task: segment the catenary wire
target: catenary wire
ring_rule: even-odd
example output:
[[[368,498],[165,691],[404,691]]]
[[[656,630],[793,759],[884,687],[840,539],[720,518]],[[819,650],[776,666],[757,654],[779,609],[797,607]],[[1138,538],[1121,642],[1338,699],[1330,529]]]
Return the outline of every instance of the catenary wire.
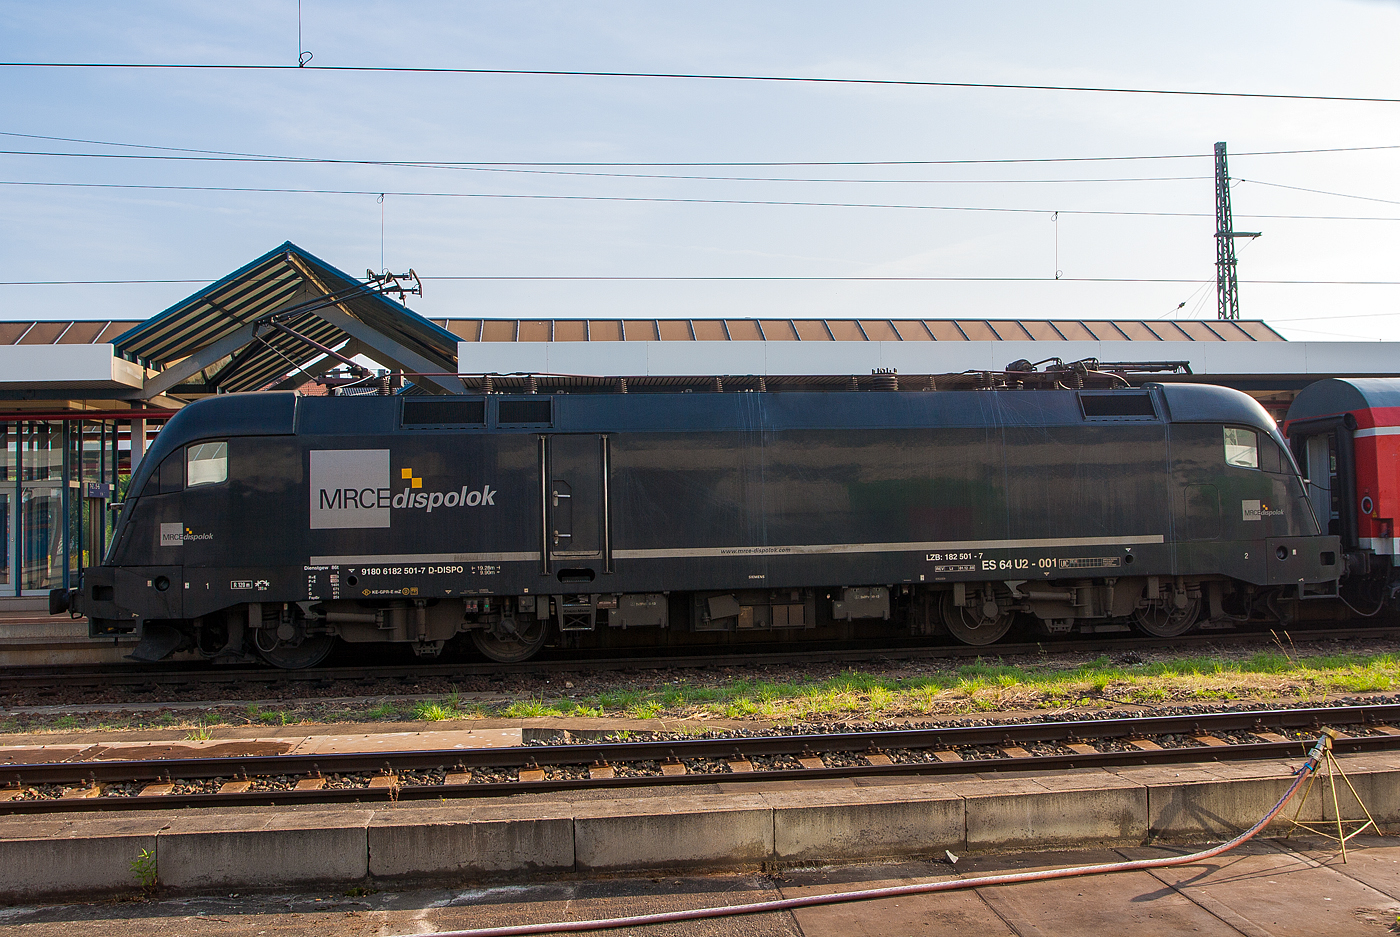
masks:
[[[272,72],[294,71],[379,74],[462,75],[678,80],[783,84],[800,84],[1062,92],[1160,96],[1390,104],[1400,103],[1400,98],[1353,95],[1327,95],[1272,92],[1253,92],[989,82],[739,74],[725,73],[645,72],[598,70],[475,68],[463,67],[330,65],[290,65],[247,63],[157,63],[0,61],[0,68],[55,70],[212,71]]]
[[[421,281],[514,282],[915,282],[1036,283],[1202,284],[1201,278],[1137,277],[955,276],[722,275],[420,275]],[[0,281],[0,286],[116,285],[208,283],[218,278],[199,279],[50,280]],[[1400,286],[1399,280],[1239,279],[1241,285],[1332,286]],[[1280,322],[1399,315],[1397,312],[1333,316],[1301,317]]]
[[[1255,179],[1248,179],[1238,178],[1238,182],[1309,193],[1395,205],[1400,204],[1400,200],[1389,199],[1310,188],[1262,181]]]
[[[0,150],[0,156],[28,156],[110,160],[179,161],[269,164],[351,165],[391,168],[439,169],[466,172],[499,173],[663,180],[877,184],[1011,184],[1200,181],[1215,178],[1208,175],[1139,177],[1023,179],[907,179],[764,177],[605,172],[578,170],[521,168],[492,166],[448,165],[399,161],[384,161],[287,157],[88,153],[39,151]]]
[[[664,162],[584,161],[464,161],[418,160],[405,161],[367,160],[361,162],[374,165],[488,166],[598,167],[774,167],[967,165],[1200,159],[1214,159],[1214,153],[974,159],[914,160],[781,161],[668,161]],[[331,162],[335,160],[313,157],[297,158],[254,153],[87,139],[6,131],[0,131],[0,136],[104,146],[160,150],[174,152],[273,159],[297,159],[308,162]],[[1393,150],[1400,149],[1400,144],[1232,152],[1231,157],[1323,154]]]
[[[281,187],[226,186],[0,180],[0,186],[136,190],[292,194],[485,199],[518,199],[575,201],[821,207],[1005,213],[1018,214],[1147,217],[1214,218],[1213,213],[1193,212],[1027,208],[979,206],[944,206],[911,204],[749,199],[731,199],[646,196],[611,196],[525,193],[481,193],[328,189]],[[1236,213],[1235,218],[1285,220],[1400,221],[1400,217],[1284,214],[1258,214]]]

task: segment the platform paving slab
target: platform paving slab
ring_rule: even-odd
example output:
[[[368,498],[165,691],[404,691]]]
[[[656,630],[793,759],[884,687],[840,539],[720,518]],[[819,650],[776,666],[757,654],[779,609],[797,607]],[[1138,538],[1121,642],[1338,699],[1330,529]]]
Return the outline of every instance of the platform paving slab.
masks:
[[[772,859],[774,834],[771,808],[761,795],[681,796],[643,800],[596,801],[576,804],[574,816],[575,867],[579,872],[667,867],[706,868],[757,865]]]
[[[1116,773],[1125,780],[1142,782],[1147,792],[1147,827],[1151,837],[1165,839],[1195,839],[1232,835],[1250,827],[1281,799],[1292,782],[1297,765],[1271,764],[1270,769],[1224,776],[1212,767],[1210,780],[1155,780],[1150,774],[1121,770]],[[1320,807],[1313,801],[1305,805],[1301,818],[1321,817]],[[1271,824],[1270,829],[1280,829],[1288,825],[1281,815]],[[1290,813],[1297,805],[1290,805]]]
[[[1131,854],[1163,855],[1173,850],[1117,850],[965,857],[952,869],[945,863],[907,862],[785,871],[778,873],[644,874],[603,878],[526,880],[482,887],[410,887],[384,883],[367,890],[285,888],[269,891],[165,896],[150,900],[53,902],[0,906],[0,928],[32,937],[238,937],[249,935],[380,937],[486,926],[594,918],[752,902],[814,893],[853,890],[999,871],[1075,866]],[[1184,876],[1176,887],[1144,872],[881,900],[613,932],[648,937],[845,937],[955,934],[968,937],[1047,934],[1092,937],[1189,934],[1258,937],[1384,935],[1394,920],[1367,892],[1335,889],[1331,873],[1345,874],[1353,864],[1320,866],[1308,850],[1309,861],[1251,869],[1237,883],[1223,861],[1167,871]],[[1400,847],[1394,839],[1371,837],[1353,855],[1400,862]],[[1280,901],[1289,916],[1279,926],[1257,922]],[[1214,894],[1211,912],[1198,893],[1221,887],[1240,890]],[[1249,856],[1269,858],[1270,840]],[[1332,907],[1343,896],[1343,915]]]
[[[848,856],[853,861],[872,858],[939,855],[946,849],[961,850],[965,845],[965,803],[962,796],[925,783],[921,786],[777,791],[761,795],[773,814],[773,856],[780,862],[823,861],[834,855]]]
[[[522,745],[522,730],[518,728],[330,734],[275,735],[199,740],[179,738],[105,741],[94,741],[83,744],[0,745],[0,765],[62,762],[255,756],[364,753],[516,747]]]
[[[966,814],[966,843],[968,850],[1017,848],[1100,843],[1141,843],[1147,835],[1147,789],[1108,772],[1094,771],[1059,777],[1018,778],[1010,790],[986,777],[956,782],[951,791],[964,797]]]
[[[92,746],[84,744],[75,744],[59,743],[49,745],[11,746],[0,748],[0,765],[48,763],[60,763],[75,760],[85,750]]]
[[[460,891],[433,912],[434,929],[461,929],[534,922],[573,921],[770,901],[782,896],[765,876],[742,875],[710,878],[637,878],[499,887]],[[804,937],[786,911],[696,921],[688,921],[598,933],[660,937]]]
[[[160,884],[174,888],[191,890],[212,888],[290,886],[323,882],[357,882],[368,876],[368,827],[373,815],[370,810],[328,810],[270,811],[213,814],[200,811],[182,811],[167,820],[157,845]]]
[[[573,871],[575,856],[573,805],[560,802],[513,802],[484,805],[457,805],[413,804],[375,811],[368,827],[368,872],[376,879],[412,878],[425,879],[448,877],[461,881],[507,872],[521,875]]]
[[[1017,933],[987,905],[975,890],[885,899],[797,909],[792,912],[805,937],[888,937],[892,935],[967,935],[971,937],[998,937]],[[784,872],[778,882],[783,899],[898,886],[957,877],[946,863],[908,862],[872,868],[868,867]]]
[[[1151,877],[1246,934],[1273,937],[1372,937],[1383,932],[1371,918],[1387,914],[1392,924],[1400,912],[1400,902],[1348,875],[1330,864],[1322,865],[1265,841],[1248,843],[1230,853],[1202,863],[1152,870]],[[1172,852],[1148,847],[1119,850],[1127,858],[1152,858]]]
[[[1344,819],[1362,817],[1357,805],[1357,796],[1377,822],[1386,826],[1400,824],[1400,759],[1369,755],[1340,762],[1355,794],[1347,786],[1342,777],[1334,775],[1337,795],[1336,803]],[[1308,796],[1310,801],[1316,797],[1323,820],[1335,820],[1337,815],[1329,782],[1324,772],[1319,771]]]
[[[170,819],[159,815],[118,817],[18,818],[25,822],[0,825],[0,898],[46,894],[106,893],[136,888],[140,883],[132,865],[143,853],[158,855],[157,835],[166,829]]]
[[[792,792],[819,789],[831,790],[836,789],[850,790],[859,786],[858,779],[842,778],[824,778],[811,780],[737,781],[718,781],[715,786],[719,792],[729,794]]]
[[[1340,855],[1335,844],[1316,838],[1294,838],[1272,841],[1277,848],[1302,856],[1315,865],[1324,866],[1358,881],[1400,902],[1400,849],[1394,847],[1397,843],[1397,839],[1365,834],[1361,834],[1350,841],[1345,864],[1339,861]]]
[[[518,728],[498,728],[496,729],[368,733],[351,735],[324,734],[308,736],[298,741],[291,750],[292,754],[360,753],[517,747],[523,744],[522,730]]]
[[[1166,935],[1191,934],[1203,937],[1236,937],[1238,931],[1142,871],[982,888],[977,893],[1000,918],[1013,922],[1018,937],[1061,937],[1084,934],[1110,934],[1116,937],[1162,937]],[[1123,861],[1114,850],[1091,850],[980,857],[972,856],[957,864],[962,878]]]

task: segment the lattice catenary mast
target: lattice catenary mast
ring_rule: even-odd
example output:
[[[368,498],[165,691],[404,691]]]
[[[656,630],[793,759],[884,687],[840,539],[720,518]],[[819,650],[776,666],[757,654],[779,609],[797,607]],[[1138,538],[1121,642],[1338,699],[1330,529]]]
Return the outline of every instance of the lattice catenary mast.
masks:
[[[1239,319],[1239,298],[1234,239],[1240,237],[1257,238],[1262,232],[1237,232],[1233,230],[1233,224],[1225,142],[1216,142],[1215,155],[1217,270],[1218,317],[1223,320]]]

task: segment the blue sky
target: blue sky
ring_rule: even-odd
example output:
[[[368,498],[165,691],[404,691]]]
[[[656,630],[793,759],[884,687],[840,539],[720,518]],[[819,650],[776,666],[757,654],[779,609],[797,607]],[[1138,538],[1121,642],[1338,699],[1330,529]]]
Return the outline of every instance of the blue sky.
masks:
[[[879,181],[761,181],[641,178],[374,166],[86,158],[0,154],[0,181],[361,190],[367,195],[189,191],[0,185],[1,280],[214,279],[289,238],[347,271],[414,267],[426,283],[413,307],[431,316],[1215,317],[1212,164],[1210,159],[880,167],[610,167],[591,172]],[[0,69],[0,132],[286,156],[403,161],[678,162],[941,160],[1206,154],[1221,139],[1233,152],[1400,145],[1400,105],[1026,91],[558,77],[276,72]],[[313,64],[742,73],[1400,97],[1395,47],[1400,5],[1392,2],[1087,3],[543,2],[373,3],[303,0],[302,33]],[[1400,149],[1311,155],[1231,156],[1236,229],[1265,232],[1239,248],[1242,280],[1400,280],[1400,221],[1250,219],[1250,213],[1400,217],[1400,205],[1276,188],[1271,183],[1400,202]],[[296,0],[127,4],[0,1],[0,61],[296,63]],[[1242,309],[1297,338],[1400,338],[1400,286],[1245,285]],[[0,286],[0,317],[146,317],[197,289],[199,284]],[[906,276],[1054,278],[1061,282],[482,281],[433,278],[487,276]],[[484,197],[506,195],[882,203],[1017,211],[972,211]],[[135,155],[174,152],[0,136],[0,149]],[[1191,279],[1189,283],[1078,283],[1087,277]],[[1205,217],[1091,215],[1095,211],[1204,213]],[[475,197],[386,196],[378,192],[458,193]]]

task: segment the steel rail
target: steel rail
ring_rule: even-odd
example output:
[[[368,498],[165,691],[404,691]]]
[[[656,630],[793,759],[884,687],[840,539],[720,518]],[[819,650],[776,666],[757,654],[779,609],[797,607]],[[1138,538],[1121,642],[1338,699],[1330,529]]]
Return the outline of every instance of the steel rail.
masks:
[[[744,759],[814,753],[864,753],[905,749],[941,751],[961,747],[1008,746],[1030,743],[1294,729],[1377,726],[1400,719],[1400,705],[1387,705],[1061,722],[1026,723],[873,732],[667,741],[624,742],[466,750],[258,756],[7,765],[0,769],[0,780],[22,785],[61,784],[368,773],[413,770],[544,767],[708,759]],[[225,794],[181,794],[0,801],[0,814],[218,806],[366,802],[490,796],[570,790],[907,775],[942,776],[975,773],[1295,757],[1306,742],[1299,740],[1101,752],[793,769],[761,769],[745,772],[408,785],[385,788],[323,788],[319,790],[264,790]],[[1338,738],[1338,752],[1400,751],[1400,735],[1383,734]]]
[[[21,667],[0,669],[0,696],[26,689],[68,690],[95,687],[200,684],[328,684],[337,682],[566,673],[594,671],[688,669],[895,660],[1004,657],[1063,652],[1118,652],[1247,643],[1274,644],[1277,639],[1271,631],[1241,631],[1197,634],[1174,638],[1071,638],[1052,641],[986,645],[921,645],[750,652],[731,650],[724,653],[686,653],[686,648],[667,656],[544,657],[521,663],[467,663],[321,667],[304,670],[275,670],[264,667],[232,667],[208,665],[200,669],[174,669],[140,664],[112,667]],[[1330,640],[1381,639],[1400,636],[1400,626],[1386,626],[1287,632],[1294,644]]]

